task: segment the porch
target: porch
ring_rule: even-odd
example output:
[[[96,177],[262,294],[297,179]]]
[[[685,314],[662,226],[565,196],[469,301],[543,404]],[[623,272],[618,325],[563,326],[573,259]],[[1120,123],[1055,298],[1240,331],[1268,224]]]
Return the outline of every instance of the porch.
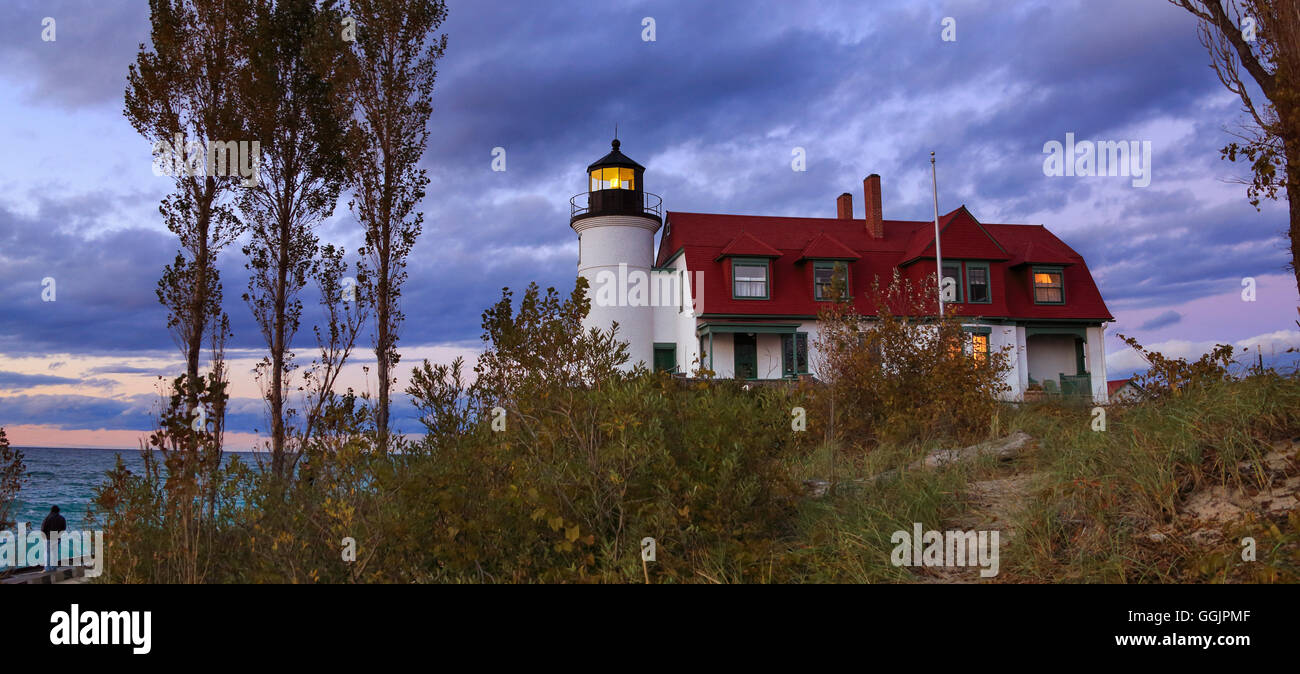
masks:
[[[1053,396],[1062,396],[1083,399],[1096,398],[1095,376],[1092,370],[1089,345],[1089,329],[1084,327],[1040,327],[1026,326],[1024,340],[1025,366],[1027,370],[1027,379],[1024,391],[1024,400],[1042,399]],[[1104,364],[1101,364],[1100,378],[1104,381]]]
[[[705,322],[697,327],[701,359],[705,367],[712,370],[717,378],[737,378],[751,380],[771,380],[790,379],[809,373],[808,332],[801,331],[802,323],[729,323]]]

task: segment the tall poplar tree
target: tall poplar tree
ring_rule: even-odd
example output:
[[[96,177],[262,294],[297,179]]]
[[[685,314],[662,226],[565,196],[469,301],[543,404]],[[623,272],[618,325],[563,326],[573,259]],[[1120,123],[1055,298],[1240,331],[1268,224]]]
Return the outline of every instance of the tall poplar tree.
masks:
[[[312,275],[318,251],[315,227],[333,213],[344,179],[345,126],[351,109],[346,90],[348,76],[342,17],[334,3],[305,0],[253,0],[252,28],[248,33],[251,62],[239,87],[245,98],[246,126],[261,143],[262,153],[257,184],[241,193],[239,205],[253,235],[244,250],[250,275],[248,290],[244,296],[258,323],[269,351],[261,369],[270,418],[271,470],[276,479],[287,478],[288,413],[286,403],[293,362],[292,342],[300,325],[302,306],[299,294]]]
[[[220,282],[216,267],[217,254],[240,235],[241,225],[227,201],[230,192],[238,188],[239,172],[230,170],[218,175],[208,169],[206,145],[209,141],[228,142],[243,136],[238,90],[232,86],[247,63],[244,38],[250,10],[247,0],[150,0],[151,44],[140,44],[136,62],[129,67],[123,112],[135,129],[154,145],[157,161],[174,181],[176,190],[159,205],[168,228],[177,235],[181,249],[172,265],[167,266],[156,290],[160,301],[169,308],[169,325],[186,360],[185,401],[189,414],[197,407],[200,385],[198,370],[205,336],[223,331]],[[184,161],[189,143],[203,148],[193,170],[175,170]]]
[[[396,346],[404,317],[399,301],[406,276],[406,260],[422,228],[424,214],[415,210],[425,193],[427,172],[418,166],[426,148],[436,62],[445,53],[447,38],[434,34],[448,14],[444,0],[351,0],[345,12],[356,21],[355,70],[353,91],[355,143],[349,157],[349,183],[354,195],[349,205],[365,229],[363,255],[369,269],[366,293],[375,310],[374,344],[379,379],[376,412],[377,442],[381,451],[387,450],[390,430],[390,387],[394,382],[393,369],[400,359]]]

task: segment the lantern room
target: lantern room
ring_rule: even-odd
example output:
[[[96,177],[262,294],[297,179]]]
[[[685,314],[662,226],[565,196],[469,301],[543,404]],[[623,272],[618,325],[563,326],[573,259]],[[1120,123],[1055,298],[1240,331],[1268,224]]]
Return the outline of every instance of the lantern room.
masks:
[[[588,174],[590,178],[589,190],[593,192],[610,189],[617,189],[641,191],[641,178],[645,168],[621,153],[619,140],[614,139],[611,144],[612,149],[606,156],[588,166]]]
[[[620,140],[614,139],[611,144],[611,152],[587,167],[588,192],[577,195],[571,200],[571,222],[582,218],[606,215],[634,215],[650,217],[661,220],[660,201],[658,196],[644,192],[642,180],[645,168],[620,152]]]
[[[604,167],[590,170],[590,191],[595,191],[609,189],[619,189],[634,190],[637,182],[636,170],[628,167]]]

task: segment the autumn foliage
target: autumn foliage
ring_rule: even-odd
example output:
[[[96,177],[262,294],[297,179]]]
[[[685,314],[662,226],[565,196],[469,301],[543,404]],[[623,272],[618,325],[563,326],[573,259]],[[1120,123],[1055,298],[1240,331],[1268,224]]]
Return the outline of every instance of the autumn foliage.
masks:
[[[959,317],[936,318],[931,308],[932,287],[928,292],[895,275],[887,287],[872,287],[875,316],[859,316],[851,303],[835,302],[822,312],[817,343],[820,361],[818,369],[827,384],[818,395],[825,418],[830,420],[829,434],[837,443],[869,448],[881,443],[924,443],[937,440],[974,441],[984,439],[1005,387],[1001,379],[1010,368],[1010,352],[989,348],[989,336],[965,331]]]

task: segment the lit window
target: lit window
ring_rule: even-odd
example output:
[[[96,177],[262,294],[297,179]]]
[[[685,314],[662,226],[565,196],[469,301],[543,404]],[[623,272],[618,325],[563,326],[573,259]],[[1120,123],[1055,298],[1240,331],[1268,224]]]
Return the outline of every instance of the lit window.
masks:
[[[1034,302],[1040,304],[1064,304],[1063,275],[1062,270],[1054,270],[1034,269],[1033,274],[1033,280]]]
[[[634,168],[608,167],[606,168],[596,169],[591,172],[591,191],[610,189],[624,189],[631,190],[635,189]]]
[[[971,344],[971,355],[975,361],[982,364],[986,362],[989,352],[989,336],[982,334],[973,334]]]
[[[747,260],[743,261],[738,259],[732,261],[733,281],[733,298],[749,298],[766,299],[768,295],[768,266],[766,261]]]

